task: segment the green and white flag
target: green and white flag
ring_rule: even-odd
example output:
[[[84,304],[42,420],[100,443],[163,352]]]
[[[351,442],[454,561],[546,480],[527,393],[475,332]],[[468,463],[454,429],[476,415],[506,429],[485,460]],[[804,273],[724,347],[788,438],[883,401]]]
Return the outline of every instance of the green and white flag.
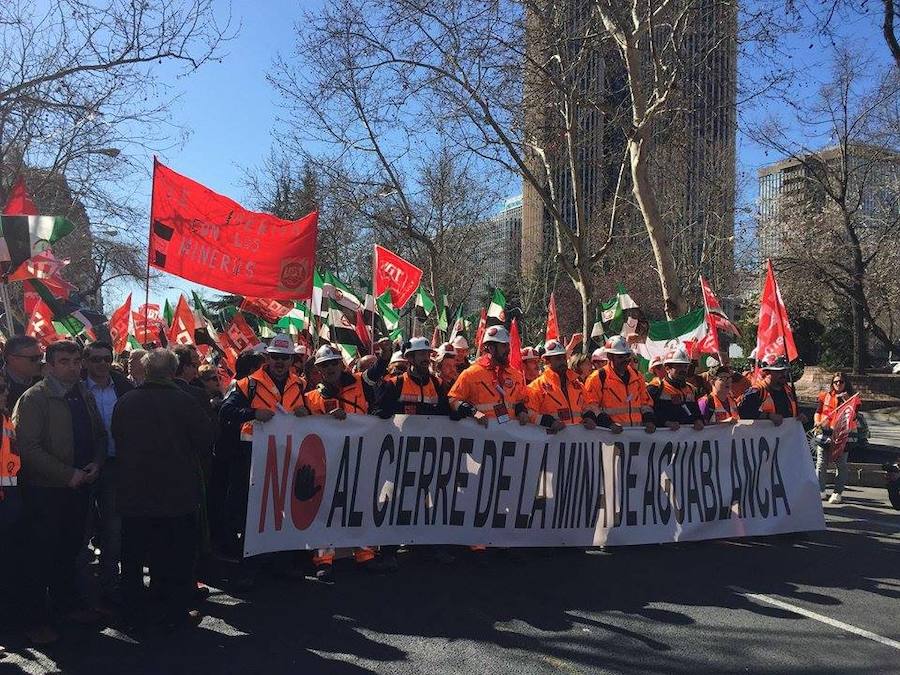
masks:
[[[275,326],[280,330],[293,335],[296,335],[310,328],[312,317],[311,311],[308,305],[305,301],[294,301],[294,307],[288,313],[279,319]]]
[[[143,347],[132,334],[129,334],[127,339],[125,351],[127,352],[131,352],[139,349],[143,349]]]
[[[505,324],[506,320],[505,308],[506,306],[506,297],[498,287],[494,291],[492,299],[487,311],[487,326]]]
[[[315,268],[314,273],[312,294],[310,304],[310,308],[314,316],[324,316],[322,305],[324,281],[318,270]]]
[[[604,332],[608,335],[619,334],[623,328],[624,320],[624,311],[630,309],[637,308],[638,306],[627,292],[621,282],[617,287],[617,295],[613,298],[607,301],[601,303],[601,315],[600,319],[605,327]]]
[[[664,356],[666,352],[681,345],[687,347],[690,354],[692,346],[697,344],[705,338],[708,330],[704,308],[700,308],[670,321],[664,321],[650,322],[648,334],[646,342],[636,344],[636,351],[641,359],[648,363],[656,356]]]
[[[174,317],[174,313],[172,308],[167,298],[164,303],[163,316],[167,326],[171,327]]]
[[[435,304],[433,300],[428,294],[424,287],[420,285],[416,294],[415,309],[416,315],[416,319],[421,322],[425,321],[427,317],[431,315],[435,308]]]
[[[56,216],[2,215],[0,219],[0,262],[9,261],[11,269],[17,268],[22,262],[46,249],[51,244],[73,231],[74,227],[73,223],[65,218]]]
[[[446,332],[448,328],[448,319],[447,315],[448,307],[448,302],[446,294],[442,294],[438,296],[437,305],[438,309],[437,322],[437,329],[443,332]]]
[[[320,337],[339,347],[345,355],[351,353],[356,354],[361,346],[359,337],[356,332],[356,312],[344,306],[336,298],[326,297],[323,302],[327,311],[327,317],[320,330]]]
[[[335,274],[326,271],[324,275],[322,293],[323,303],[326,298],[333,300],[339,305],[347,309],[354,311],[363,309],[363,302],[350,286],[343,281]],[[327,309],[324,305],[322,309]]]
[[[400,314],[393,306],[391,298],[390,291],[386,291],[375,299],[376,312],[381,318],[388,336],[391,340],[395,340],[403,336],[400,327]]]

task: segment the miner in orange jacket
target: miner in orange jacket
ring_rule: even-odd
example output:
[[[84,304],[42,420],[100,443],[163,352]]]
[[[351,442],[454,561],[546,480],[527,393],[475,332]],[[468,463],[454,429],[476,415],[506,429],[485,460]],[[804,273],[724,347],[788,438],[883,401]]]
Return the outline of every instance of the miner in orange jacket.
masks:
[[[531,347],[526,347],[521,350],[521,360],[524,379],[527,386],[541,375],[541,371],[540,362],[541,356],[535,348]]]
[[[547,366],[542,373],[527,386],[527,406],[532,415],[533,421],[547,428],[550,433],[556,433],[568,425],[582,424],[587,429],[594,429],[596,425],[596,417],[588,407],[583,386],[577,374],[568,368],[566,350],[565,346],[557,340],[551,340],[546,343],[543,357]]]
[[[503,326],[495,325],[487,328],[484,333],[483,344],[484,353],[470,366],[461,372],[449,393],[450,407],[461,417],[473,417],[476,422],[486,427],[490,419],[504,424],[514,417],[523,425],[528,423],[529,417],[526,401],[527,394],[522,373],[509,366],[510,338],[509,333]]]
[[[586,395],[588,404],[597,417],[598,425],[609,428],[613,433],[620,433],[625,426],[634,426],[643,425],[648,433],[655,432],[653,405],[644,379],[631,365],[632,352],[623,336],[616,336],[604,347],[604,355],[608,360],[607,364],[590,374],[585,385]]]
[[[382,340],[377,345],[379,357],[375,364],[363,373],[352,373],[346,369],[341,352],[330,345],[322,345],[315,354],[315,365],[321,376],[320,385],[306,393],[307,406],[312,415],[328,415],[338,420],[345,420],[348,414],[367,415],[375,400],[377,388],[384,377],[391,354],[390,340]],[[364,566],[367,571],[375,573],[397,571],[397,558],[393,554],[381,558],[377,557],[375,551],[368,547],[358,547],[353,552],[355,561]],[[317,580],[329,583],[334,581],[333,563],[335,555],[334,549],[319,549],[313,559]]]
[[[770,357],[759,362],[762,374],[758,382],[744,393],[738,405],[738,413],[741,420],[748,419],[752,420],[765,419],[772,421],[775,426],[779,426],[785,418],[794,417],[805,423],[806,417],[799,410],[795,394],[792,387],[788,383],[788,372],[791,366],[783,355],[776,358]]]

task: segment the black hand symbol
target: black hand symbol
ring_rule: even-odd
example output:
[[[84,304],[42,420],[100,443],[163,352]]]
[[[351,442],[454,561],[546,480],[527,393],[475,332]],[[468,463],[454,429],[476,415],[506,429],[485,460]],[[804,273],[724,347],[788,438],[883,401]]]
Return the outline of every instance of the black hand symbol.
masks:
[[[302,465],[297,471],[294,486],[294,494],[296,499],[301,502],[309,501],[321,490],[321,486],[316,485],[316,474],[314,469],[309,465]]]

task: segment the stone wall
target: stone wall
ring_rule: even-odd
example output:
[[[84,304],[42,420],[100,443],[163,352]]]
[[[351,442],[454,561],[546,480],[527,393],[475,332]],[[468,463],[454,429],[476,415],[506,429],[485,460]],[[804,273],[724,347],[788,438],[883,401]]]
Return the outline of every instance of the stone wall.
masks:
[[[854,388],[859,394],[864,403],[864,407],[868,408],[900,405],[900,375],[886,374],[867,374],[862,376],[850,375],[850,380]],[[816,366],[807,366],[802,377],[795,384],[798,395],[802,400],[814,400],[819,392],[827,389],[830,385],[832,372]]]

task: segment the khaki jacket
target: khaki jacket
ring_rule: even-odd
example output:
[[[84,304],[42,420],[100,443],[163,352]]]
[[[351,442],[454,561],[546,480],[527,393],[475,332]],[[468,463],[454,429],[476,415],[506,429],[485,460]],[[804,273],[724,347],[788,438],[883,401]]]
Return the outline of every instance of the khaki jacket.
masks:
[[[28,389],[21,397],[14,408],[12,419],[16,429],[17,449],[21,458],[21,484],[42,487],[67,487],[75,469],[71,413],[65,398],[66,391],[63,385],[53,378],[48,377]],[[94,462],[101,466],[106,456],[107,436],[94,397],[80,381],[79,386],[90,416],[94,439]]]

